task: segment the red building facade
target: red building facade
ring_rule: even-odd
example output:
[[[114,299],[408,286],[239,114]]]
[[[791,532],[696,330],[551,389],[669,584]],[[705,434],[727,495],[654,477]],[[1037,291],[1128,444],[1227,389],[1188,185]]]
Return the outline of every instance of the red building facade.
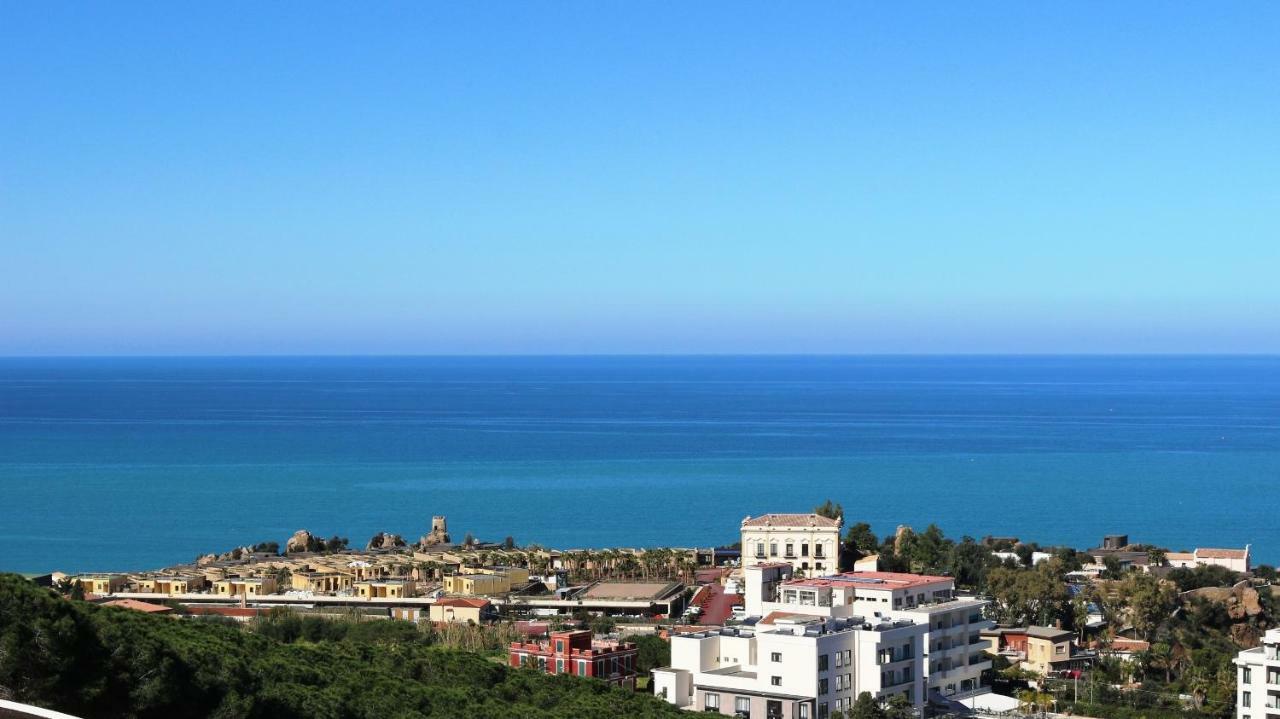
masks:
[[[596,678],[620,686],[634,689],[635,685],[638,650],[634,643],[624,642],[596,642],[588,629],[571,631],[551,632],[549,641],[536,643],[514,642],[509,647],[509,664],[513,667],[536,667],[550,674],[566,674]]]

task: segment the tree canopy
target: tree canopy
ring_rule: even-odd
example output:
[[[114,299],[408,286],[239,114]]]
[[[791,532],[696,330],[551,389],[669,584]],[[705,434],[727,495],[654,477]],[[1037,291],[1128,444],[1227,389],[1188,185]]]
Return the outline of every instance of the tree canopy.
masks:
[[[682,716],[681,711],[648,695],[612,688],[600,681],[506,667],[479,654],[430,645],[426,634],[407,623],[379,620],[360,623],[366,630],[291,636],[287,642],[270,634],[215,622],[149,615],[65,599],[16,575],[0,574],[0,686],[16,700],[68,712],[82,717],[263,719],[364,719],[454,717],[465,719],[533,717],[543,719],[595,716],[649,718]]]

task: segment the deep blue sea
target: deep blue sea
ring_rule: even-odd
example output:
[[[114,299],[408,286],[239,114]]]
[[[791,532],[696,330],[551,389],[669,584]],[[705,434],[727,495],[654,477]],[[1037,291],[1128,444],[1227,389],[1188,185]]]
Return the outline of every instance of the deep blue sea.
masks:
[[[433,514],[446,514],[452,533],[556,546],[699,545],[734,541],[743,516],[770,511],[807,511],[827,497],[844,504],[848,521],[868,521],[883,535],[902,523],[920,527],[935,521],[951,536],[995,534],[1088,547],[1110,532],[1177,548],[1253,545],[1260,561],[1280,562],[1280,357],[978,357],[680,357],[0,359],[0,569],[29,572],[153,568],[255,541],[285,539],[298,528],[350,537],[354,545],[385,529],[413,539],[426,531]]]

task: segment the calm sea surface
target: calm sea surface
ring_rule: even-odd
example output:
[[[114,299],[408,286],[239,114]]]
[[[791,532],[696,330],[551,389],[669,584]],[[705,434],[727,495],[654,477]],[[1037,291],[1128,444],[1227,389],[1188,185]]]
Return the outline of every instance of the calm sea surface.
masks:
[[[769,511],[807,511],[828,496],[842,503],[850,521],[869,521],[881,535],[898,525],[937,523],[951,536],[996,534],[1087,547],[1112,531],[1175,548],[1252,544],[1261,561],[1280,562],[1280,357],[752,357],[610,358],[490,358],[0,359],[0,570],[30,571],[150,568],[192,559],[196,554],[263,540],[282,541],[298,528],[350,537],[354,545],[383,529],[414,538],[427,531],[432,514],[446,514],[453,533],[566,547],[621,545],[704,545],[735,540],[742,516]]]

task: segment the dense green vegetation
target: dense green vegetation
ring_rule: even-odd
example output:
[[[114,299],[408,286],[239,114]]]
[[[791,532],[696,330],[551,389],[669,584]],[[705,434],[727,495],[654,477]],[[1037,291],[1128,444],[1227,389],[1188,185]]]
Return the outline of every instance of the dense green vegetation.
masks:
[[[678,717],[682,713],[652,697],[609,688],[602,682],[508,668],[481,655],[440,646],[432,636],[408,624],[385,621],[321,624],[327,620],[273,617],[255,631],[226,623],[153,616],[65,599],[16,575],[0,575],[0,692],[18,700],[89,717],[236,718],[240,717],[409,719],[415,717],[499,718],[504,717]]]

